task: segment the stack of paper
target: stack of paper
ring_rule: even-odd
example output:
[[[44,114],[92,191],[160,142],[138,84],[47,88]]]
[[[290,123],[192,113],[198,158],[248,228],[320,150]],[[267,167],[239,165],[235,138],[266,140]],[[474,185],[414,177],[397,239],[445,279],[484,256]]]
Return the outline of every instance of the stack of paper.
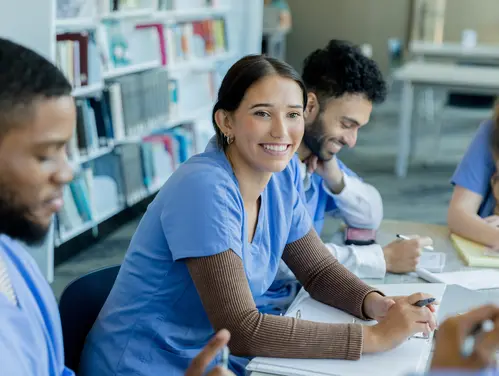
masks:
[[[499,268],[499,251],[495,257],[494,252],[490,250],[490,248],[484,245],[479,244],[469,240],[461,237],[455,234],[451,234],[450,238],[455,248],[467,264],[468,266],[477,267],[488,267]]]
[[[430,355],[433,335],[429,339],[417,338],[413,337],[395,349],[383,353],[371,354],[365,354],[357,361],[329,359],[294,359],[257,357],[252,360],[247,367],[249,371],[266,373],[278,376],[310,376],[369,375],[398,376],[416,372],[424,372]],[[289,309],[286,315],[295,317],[298,310],[300,309],[301,319],[329,323],[349,323],[353,322],[354,317],[346,313],[313,300],[303,289]],[[374,287],[389,296],[409,295],[418,292],[428,293],[441,300],[445,290],[445,284],[387,284]],[[369,322],[368,326],[377,322]],[[366,323],[357,319],[356,322]]]

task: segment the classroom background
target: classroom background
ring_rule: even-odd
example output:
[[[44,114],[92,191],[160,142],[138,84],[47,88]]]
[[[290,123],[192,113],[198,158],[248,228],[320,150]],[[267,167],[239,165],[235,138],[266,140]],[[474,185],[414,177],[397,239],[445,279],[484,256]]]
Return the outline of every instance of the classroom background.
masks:
[[[352,149],[342,151],[339,156],[349,167],[379,190],[384,200],[384,219],[445,225],[451,191],[450,178],[480,122],[491,116],[496,93],[499,89],[499,74],[494,67],[499,60],[499,2],[492,0],[347,0],[291,0],[283,1],[237,0],[1,0],[0,5],[0,36],[11,38],[47,56],[64,71],[73,84],[78,110],[77,130],[68,150],[77,175],[64,191],[65,207],[54,219],[52,228],[43,246],[31,250],[58,297],[71,280],[92,270],[120,263],[142,214],[162,185],[179,164],[203,149],[212,134],[211,111],[221,79],[231,64],[246,54],[263,53],[283,59],[300,71],[303,59],[316,48],[322,47],[332,38],[345,39],[361,45],[364,53],[378,62],[390,86],[388,101],[374,107],[370,123],[360,130],[357,145]],[[329,237],[339,224],[332,220],[326,223],[323,235]]]

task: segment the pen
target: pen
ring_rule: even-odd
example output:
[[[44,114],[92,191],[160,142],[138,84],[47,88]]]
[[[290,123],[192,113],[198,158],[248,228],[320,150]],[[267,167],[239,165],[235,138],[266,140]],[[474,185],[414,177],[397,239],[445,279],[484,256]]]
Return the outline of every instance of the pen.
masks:
[[[421,300],[420,300],[413,304],[416,306],[419,307],[424,307],[432,303],[437,299],[434,298],[429,298]],[[412,337],[417,338],[427,339],[430,338],[422,333],[419,335],[415,335]]]
[[[461,348],[461,352],[463,356],[468,357],[473,353],[475,342],[475,338],[482,332],[489,332],[494,330],[494,324],[492,320],[485,320],[485,321],[476,325],[471,331],[465,339]]]
[[[397,233],[396,237],[404,240],[410,240],[410,238],[404,235],[398,234]],[[434,251],[434,250],[433,246],[424,246],[426,247],[422,247],[426,250],[430,251]]]
[[[425,299],[417,301],[417,302],[413,304],[418,307],[423,307],[428,305],[432,303],[437,299],[433,298],[427,298],[429,299]]]
[[[222,351],[222,362],[221,367],[225,369],[228,369],[229,355],[229,348],[226,346],[225,346]]]

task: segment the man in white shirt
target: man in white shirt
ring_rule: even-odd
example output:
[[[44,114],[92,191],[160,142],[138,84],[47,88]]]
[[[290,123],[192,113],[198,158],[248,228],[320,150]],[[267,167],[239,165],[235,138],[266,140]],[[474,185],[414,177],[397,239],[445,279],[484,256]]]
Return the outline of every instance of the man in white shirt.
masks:
[[[314,222],[317,233],[321,233],[326,213],[341,217],[348,227],[364,229],[378,229],[383,217],[383,206],[380,194],[374,187],[364,182],[335,156],[345,146],[354,148],[357,138],[357,131],[368,123],[372,109],[373,103],[382,103],[386,97],[386,84],[380,71],[375,62],[363,55],[359,48],[345,41],[331,40],[326,47],[315,51],[305,59],[302,76],[308,91],[305,131],[303,141],[298,151],[298,156],[301,162],[301,170],[305,200]],[[328,247],[341,263],[361,278],[383,278],[386,272],[403,273],[414,271],[418,262],[422,247],[431,244],[431,239],[416,237],[410,240],[397,240],[383,247],[377,244],[362,246],[347,246],[330,243]]]

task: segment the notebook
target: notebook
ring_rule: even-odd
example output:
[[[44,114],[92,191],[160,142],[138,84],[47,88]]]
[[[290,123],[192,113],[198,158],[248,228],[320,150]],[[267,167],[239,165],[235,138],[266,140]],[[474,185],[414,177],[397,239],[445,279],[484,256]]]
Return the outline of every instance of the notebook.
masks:
[[[460,285],[471,290],[492,289],[499,288],[499,271],[492,269],[480,269],[474,270],[438,273],[433,273],[421,268],[417,268],[416,272],[419,277],[429,282],[436,283],[453,284]]]
[[[364,354],[358,361],[329,359],[292,359],[255,357],[247,366],[247,371],[266,373],[278,376],[341,376],[345,375],[398,376],[415,372],[420,374],[425,371],[431,351],[433,334],[428,339],[412,337],[395,349],[381,353],[373,354]],[[312,299],[307,292],[302,289],[285,315],[295,317],[298,310],[300,310],[301,319],[329,323],[351,323],[354,317],[344,312],[321,303]],[[442,284],[385,284],[385,285],[372,286],[389,296],[408,295],[418,292],[429,293],[439,300],[443,297],[446,286]],[[358,319],[355,321],[369,325],[374,325],[376,321],[364,322]]]
[[[450,238],[455,248],[468,266],[477,267],[484,267],[499,268],[499,251],[496,256],[493,256],[494,252],[488,247],[451,233]]]

